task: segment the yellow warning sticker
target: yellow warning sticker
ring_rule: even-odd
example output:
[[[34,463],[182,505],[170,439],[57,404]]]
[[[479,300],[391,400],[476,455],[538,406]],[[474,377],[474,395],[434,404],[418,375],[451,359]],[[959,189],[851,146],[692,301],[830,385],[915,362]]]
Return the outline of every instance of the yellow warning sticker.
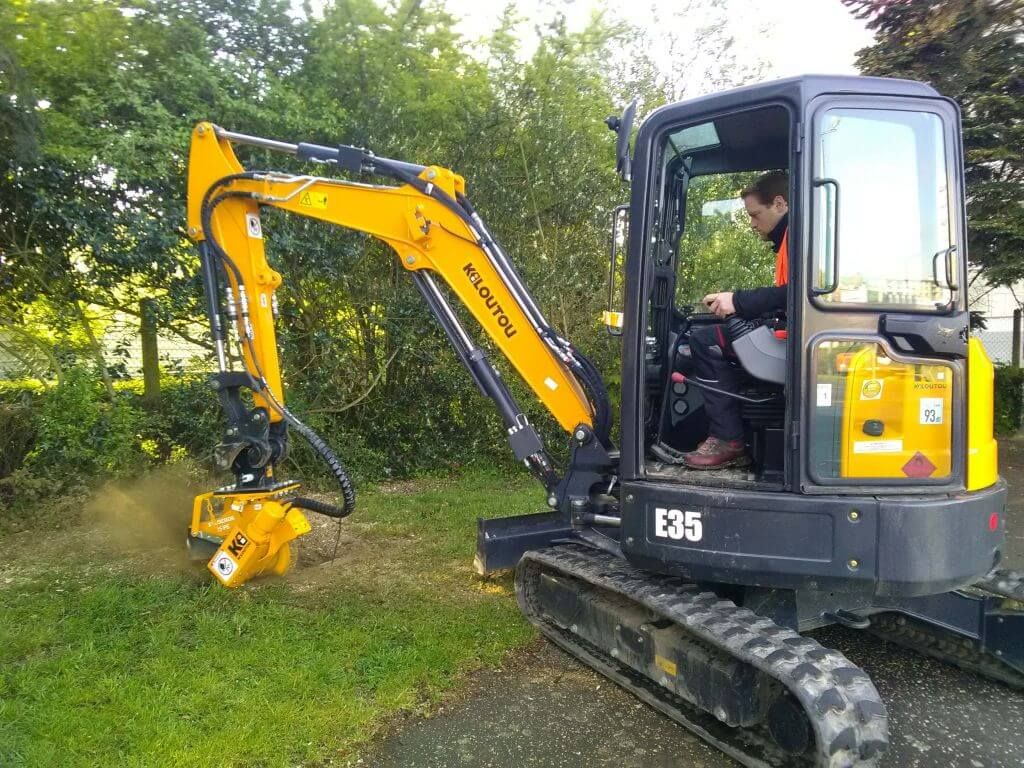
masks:
[[[307,191],[302,194],[299,199],[299,204],[306,207],[321,209],[326,209],[328,202],[328,195],[325,193],[314,193]]]
[[[677,667],[676,663],[666,658],[656,654],[655,659],[656,665],[666,673],[672,676],[677,676]]]

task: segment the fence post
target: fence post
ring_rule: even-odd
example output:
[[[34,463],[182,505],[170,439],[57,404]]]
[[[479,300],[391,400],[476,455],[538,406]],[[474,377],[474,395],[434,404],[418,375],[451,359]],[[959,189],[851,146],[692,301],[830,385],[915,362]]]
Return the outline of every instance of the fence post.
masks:
[[[1012,332],[1012,349],[1011,358],[1013,367],[1018,368],[1021,366],[1022,326],[1022,310],[1018,308],[1013,311]]]
[[[145,407],[152,409],[158,407],[160,396],[160,392],[157,329],[155,315],[155,304],[153,299],[141,299],[140,304],[142,368],[144,388],[143,395],[143,403]]]

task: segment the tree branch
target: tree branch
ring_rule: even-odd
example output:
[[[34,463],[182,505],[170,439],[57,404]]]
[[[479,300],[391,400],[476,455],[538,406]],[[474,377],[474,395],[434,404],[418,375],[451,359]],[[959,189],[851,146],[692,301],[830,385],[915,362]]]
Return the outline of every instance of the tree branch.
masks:
[[[83,329],[88,339],[96,362],[99,367],[101,376],[107,393],[110,400],[113,401],[115,396],[112,380],[106,366],[102,348],[92,330],[90,322],[79,300],[75,299],[72,304],[80,320]]]
[[[58,385],[62,384],[64,380],[64,372],[59,360],[47,344],[26,330],[7,320],[0,317],[0,326],[24,339],[42,353],[46,357],[51,369],[57,377]]]
[[[40,382],[45,389],[50,388],[44,377],[39,374],[36,362],[10,345],[0,341],[0,349],[6,352],[22,364],[28,372],[32,373],[34,378]]]
[[[381,368],[367,389],[358,397],[354,400],[341,406],[335,407],[325,407],[309,411],[309,413],[341,413],[355,406],[367,398],[383,377],[390,364],[397,356],[401,350],[399,346],[391,355]]]

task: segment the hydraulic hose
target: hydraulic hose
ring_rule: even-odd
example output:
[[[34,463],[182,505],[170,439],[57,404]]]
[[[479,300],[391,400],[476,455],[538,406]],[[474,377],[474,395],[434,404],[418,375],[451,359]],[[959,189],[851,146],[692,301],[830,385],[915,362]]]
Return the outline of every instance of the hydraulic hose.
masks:
[[[312,502],[319,506],[315,510],[336,518],[346,517],[354,511],[356,499],[355,488],[344,466],[325,441],[311,428],[306,425],[279,401],[267,383],[258,360],[252,338],[247,329],[238,335],[244,339],[254,367],[261,394],[265,395],[272,408],[291,426],[296,430],[325,461],[338,483],[342,493],[344,505],[340,508],[321,502]],[[241,272],[235,263],[216,240],[211,227],[213,210],[224,200],[237,197],[252,199],[250,193],[236,192],[226,192],[212,199],[213,192],[237,179],[252,178],[255,174],[251,172],[223,177],[210,187],[204,197],[201,209],[202,228],[211,249],[234,276],[240,289],[244,284]]]
[[[345,509],[340,509],[330,504],[306,497],[295,497],[289,500],[291,506],[319,513],[329,517],[342,518],[349,514],[351,510]]]

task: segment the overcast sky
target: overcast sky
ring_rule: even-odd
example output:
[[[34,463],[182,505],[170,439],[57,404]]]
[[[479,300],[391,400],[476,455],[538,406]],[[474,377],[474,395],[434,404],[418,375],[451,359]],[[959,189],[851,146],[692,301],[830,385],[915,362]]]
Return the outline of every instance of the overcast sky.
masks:
[[[741,50],[749,51],[752,58],[764,61],[769,65],[769,77],[781,77],[807,73],[855,73],[854,56],[857,50],[871,43],[871,35],[838,0],[788,0],[774,4],[766,0],[717,0],[725,8],[721,15]],[[656,43],[664,34],[666,21],[674,19],[673,25],[690,24],[694,30],[707,21],[696,14],[694,19],[680,18],[678,9],[688,5],[696,8],[713,4],[679,0],[626,0],[622,2],[591,0],[517,0],[521,15],[532,21],[551,15],[551,8],[563,8],[572,29],[582,28],[595,8],[606,8],[609,14],[646,29]],[[505,4],[503,0],[444,0],[444,5],[457,17],[464,19],[460,29],[470,40],[482,37],[493,29],[497,15]],[[532,47],[529,23],[524,26],[524,49],[527,55]],[[665,53],[659,52],[659,62],[669,72],[673,64]]]

